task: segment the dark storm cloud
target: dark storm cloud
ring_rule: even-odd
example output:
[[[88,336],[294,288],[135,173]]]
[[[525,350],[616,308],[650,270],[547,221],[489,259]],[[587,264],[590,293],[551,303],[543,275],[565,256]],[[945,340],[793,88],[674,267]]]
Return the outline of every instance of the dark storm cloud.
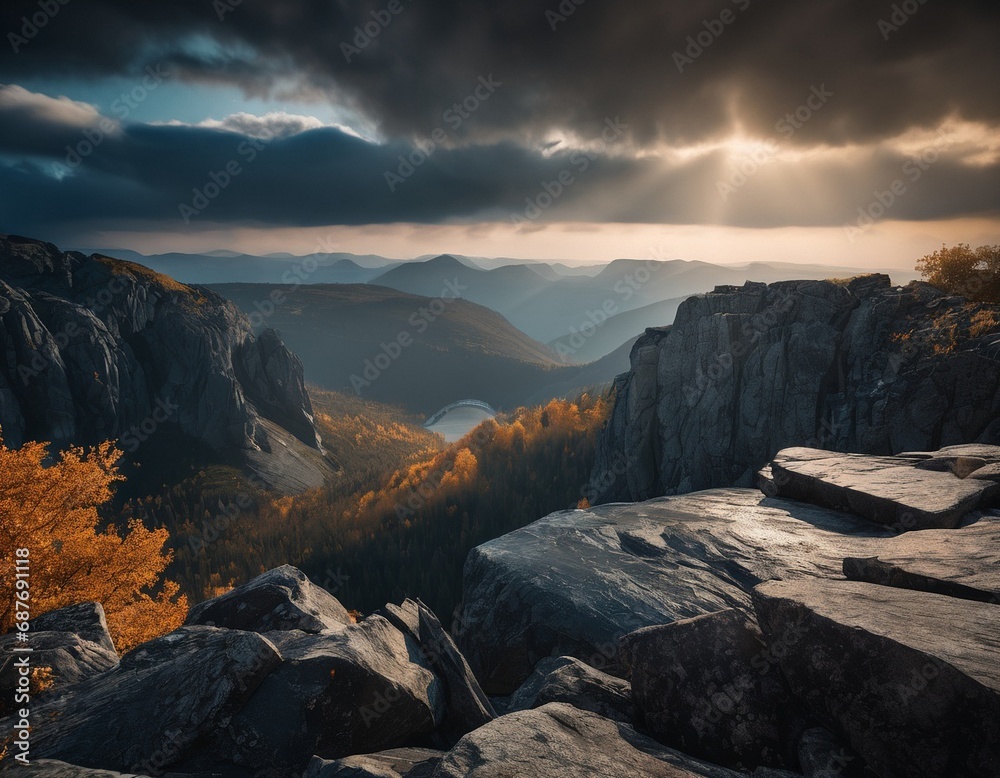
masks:
[[[723,150],[678,162],[616,154],[619,139],[608,124],[592,128],[591,137],[612,140],[606,152],[571,150],[536,152],[511,142],[456,147],[434,142],[374,144],[332,127],[304,129],[295,116],[231,117],[219,127],[98,123],[80,128],[80,121],[91,116],[83,106],[21,92],[5,104],[0,90],[0,127],[10,127],[12,116],[33,116],[32,139],[0,131],[0,231],[31,233],[62,226],[134,222],[181,230],[217,223],[269,226],[359,225],[401,222],[438,223],[459,220],[500,220],[528,228],[551,221],[636,222],[684,224],[715,223],[742,226],[838,225],[855,222],[882,193],[891,194],[898,179],[905,188],[877,218],[908,219],[940,218],[992,210],[1000,198],[1000,167],[970,164],[941,143],[911,158],[890,152],[848,154],[806,163],[777,157],[752,164],[744,181],[739,167]]]
[[[23,156],[24,144],[0,142],[0,160],[22,154],[18,162],[0,166],[0,230],[28,231],[57,219],[62,222],[149,220],[179,229],[208,222],[258,223],[275,226],[415,222],[436,223],[447,219],[483,216],[505,219],[525,209],[524,200],[568,170],[592,186],[616,186],[638,169],[638,162],[568,151],[545,156],[511,143],[449,149],[426,141],[415,147],[404,143],[372,144],[334,128],[313,129],[285,137],[262,133],[259,122],[254,135],[203,127],[126,125],[105,136],[81,133],[71,137],[47,127],[48,146],[33,144],[30,156]],[[586,194],[587,186],[567,186],[557,199],[567,206]],[[288,123],[280,117],[272,123],[280,129]]]
[[[504,84],[490,109],[462,128],[471,139],[536,138],[553,129],[583,130],[616,115],[631,124],[637,142],[689,143],[729,132],[736,122],[753,134],[772,135],[776,121],[802,103],[813,86],[826,85],[838,98],[794,136],[794,144],[862,142],[892,136],[912,126],[932,126],[948,115],[992,123],[1000,120],[1000,94],[994,84],[1000,68],[1000,11],[993,0],[981,2],[834,0],[695,0],[691,1],[525,0],[440,0],[436,3],[393,0],[400,13],[386,12],[391,0],[241,0],[184,0],[138,4],[135,0],[42,0],[59,6],[58,14],[1,60],[0,78],[10,81],[39,74],[93,76],[139,72],[150,61],[171,62],[185,78],[239,84],[255,94],[292,80],[300,89],[350,102],[376,120],[389,137],[424,135],[437,125],[442,110],[467,94],[479,76],[491,73]],[[21,35],[24,17],[39,13],[39,3],[16,1],[0,9],[0,31]],[[356,26],[378,31],[369,44],[354,35]]]
[[[34,93],[17,86],[0,85],[0,147],[8,152],[26,154],[45,153],[77,140],[82,132],[102,124],[102,118],[92,106],[64,98],[56,99]],[[112,130],[117,126],[109,119],[103,119],[106,128]]]

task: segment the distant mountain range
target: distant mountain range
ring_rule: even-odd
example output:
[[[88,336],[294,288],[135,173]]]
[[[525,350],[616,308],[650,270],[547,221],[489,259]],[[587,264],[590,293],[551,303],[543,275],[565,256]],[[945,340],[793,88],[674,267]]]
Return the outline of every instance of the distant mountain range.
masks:
[[[127,250],[96,251],[96,253],[142,264],[156,271],[188,284],[209,284],[245,281],[255,283],[285,284],[350,283],[367,283],[397,262],[373,255],[363,256],[348,254],[319,254],[306,257],[279,254],[263,256],[217,252],[206,254],[171,253],[146,256]]]
[[[603,265],[572,267],[567,263],[448,255],[402,261],[376,256],[332,253],[298,257],[282,254],[265,256],[229,255],[219,251],[209,255],[165,254],[144,257],[134,252],[102,252],[141,263],[181,281],[194,284],[251,283],[297,285],[336,284],[373,284],[424,297],[439,297],[450,283],[458,287],[463,298],[496,311],[522,332],[557,351],[561,363],[584,364],[601,358],[650,327],[670,324],[680,302],[691,295],[707,292],[718,286],[739,286],[748,281],[772,282],[791,279],[817,280],[858,275],[856,268],[783,263],[754,263],[742,266],[726,266],[697,261],[619,259]],[[917,277],[912,271],[890,271],[894,281],[902,284]]]
[[[551,341],[547,345],[555,351],[563,361],[570,360],[580,363],[589,363],[609,355],[624,342],[631,343],[648,328],[661,326],[674,320],[679,305],[687,298],[683,297],[654,303],[631,310],[624,311],[592,325],[585,323],[576,328],[569,334]]]
[[[446,281],[456,279],[463,285],[463,297],[500,312],[517,327],[542,342],[555,343],[569,340],[577,333],[608,328],[613,317],[654,304],[672,303],[631,318],[633,330],[626,330],[628,319],[617,320],[611,328],[615,334],[601,338],[605,351],[592,344],[577,361],[585,362],[603,355],[648,327],[670,324],[681,299],[711,290],[717,286],[742,285],[747,281],[772,282],[791,279],[817,280],[859,274],[857,269],[781,263],[757,263],[740,267],[721,266],[703,262],[619,259],[607,264],[595,276],[549,276],[552,265],[511,265],[489,270],[471,267],[451,255],[443,255],[426,261],[402,263],[373,278],[370,282],[421,295],[436,295]],[[911,280],[913,273],[900,273],[900,280]]]
[[[258,284],[223,284],[210,287],[239,306],[256,325],[276,328],[284,341],[303,361],[306,379],[326,389],[357,392],[361,396],[428,414],[458,399],[479,398],[500,409],[575,391],[594,384],[605,384],[629,368],[626,354],[585,368],[563,365],[550,348],[530,338],[494,311],[436,289],[434,296],[420,296],[376,285],[310,285],[297,288]]]

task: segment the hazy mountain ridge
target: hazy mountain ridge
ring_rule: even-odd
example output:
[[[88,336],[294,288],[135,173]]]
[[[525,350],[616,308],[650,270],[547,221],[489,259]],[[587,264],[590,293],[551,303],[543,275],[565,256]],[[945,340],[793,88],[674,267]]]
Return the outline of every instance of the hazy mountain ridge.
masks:
[[[455,296],[440,296],[447,286],[433,288],[434,296],[425,297],[375,285],[308,285],[297,289],[251,284],[226,284],[212,287],[250,314],[260,316],[273,292],[283,296],[266,320],[268,325],[276,328],[304,362],[308,379],[328,389],[357,392],[364,397],[401,405],[427,415],[455,400],[469,398],[481,399],[497,407],[513,407],[555,381],[566,381],[580,370],[562,365],[548,347],[529,338],[496,312]]]
[[[470,267],[449,255],[442,255],[426,261],[404,263],[388,270],[370,282],[417,294],[431,294],[450,278],[458,278],[464,287],[464,297],[501,313],[517,327],[536,339],[547,343],[570,338],[577,332],[603,328],[611,317],[649,305],[702,293],[719,285],[741,285],[748,280],[769,283],[793,278],[819,280],[836,276],[856,276],[857,270],[824,266],[756,263],[740,267],[730,267],[695,261],[618,259],[604,265],[595,276],[560,277],[553,280],[545,279],[533,265],[514,265],[488,271]],[[607,340],[609,350],[642,331],[641,327],[632,333],[617,332]],[[605,355],[591,348],[582,362]],[[671,318],[655,322],[655,327],[670,324]],[[913,278],[914,273],[898,273],[901,278]]]

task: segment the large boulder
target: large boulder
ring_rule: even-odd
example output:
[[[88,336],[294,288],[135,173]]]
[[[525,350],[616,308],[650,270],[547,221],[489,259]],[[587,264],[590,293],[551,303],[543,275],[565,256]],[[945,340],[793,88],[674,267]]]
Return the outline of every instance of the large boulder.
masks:
[[[27,644],[31,649],[31,665],[36,668],[47,668],[51,671],[49,692],[54,693],[65,687],[110,669],[118,662],[119,658],[108,630],[104,611],[100,603],[89,602],[62,608],[39,616],[30,622],[29,640]],[[0,666],[0,688],[15,689],[17,671],[12,662]],[[13,656],[12,649],[18,644],[14,632],[0,637],[0,655]],[[3,699],[0,703],[0,713],[10,700]]]
[[[420,648],[420,660],[438,676],[443,686],[446,700],[444,720],[441,725],[441,733],[450,745],[467,733],[491,721],[496,714],[489,700],[481,688],[468,663],[449,634],[443,628],[435,614],[423,602],[407,599],[400,607],[389,603],[380,613],[399,630],[413,639]]]
[[[737,773],[705,763],[666,748],[627,725],[610,721],[590,712],[581,711],[567,704],[551,703],[540,708],[508,714],[467,735],[444,757],[434,774],[434,778],[505,778],[509,776],[538,775],[548,778],[633,778],[638,775],[653,778],[685,778],[689,776],[703,776],[707,778],[737,778]]]
[[[191,625],[201,624],[262,633],[287,630],[299,630],[310,633],[339,629],[354,622],[351,616],[335,597],[322,588],[314,584],[298,569],[289,565],[284,565],[266,572],[246,583],[213,599],[197,604],[190,609],[185,623]]]
[[[337,760],[327,760],[314,756],[302,778],[431,778],[444,752],[423,748],[401,748],[370,754],[352,756]]]
[[[844,557],[878,554],[878,542],[894,533],[856,517],[787,500],[764,498],[755,490],[715,490],[630,505],[621,504],[557,513],[471,550],[465,565],[460,645],[487,694],[512,694],[545,656],[575,656],[593,668],[619,675],[624,671],[618,652],[618,638],[637,629],[735,607],[750,612],[750,592],[757,583],[773,578],[840,577]]]
[[[519,687],[510,696],[495,696],[492,701],[496,710],[501,714],[538,707],[534,704],[542,687],[546,682],[551,673],[577,660],[572,657],[564,656],[551,656],[544,658],[538,662],[531,673]]]
[[[849,557],[844,560],[843,571],[848,579],[936,593],[956,597],[1000,604],[1000,516],[984,515],[956,530],[929,530],[904,534],[882,542],[877,557]]]
[[[902,530],[956,527],[970,512],[994,505],[1000,495],[1000,484],[966,477],[976,469],[970,462],[986,465],[986,460],[954,457],[924,458],[918,456],[880,457],[845,454],[806,448],[791,448],[780,451],[771,462],[771,475],[777,495],[855,513],[870,520]],[[962,465],[958,470],[956,475],[956,462]]]
[[[785,632],[769,645],[765,643],[757,625],[743,612],[731,609],[669,624],[645,628],[622,638],[622,647],[630,672],[634,700],[644,726],[657,740],[688,753],[734,768],[751,769],[760,766],[793,767],[797,764],[796,743],[804,727],[804,715],[784,684],[777,662],[778,653],[789,650],[800,637],[794,623],[787,624]]]
[[[1000,444],[1000,364],[995,357],[1000,327],[981,323],[998,320],[996,306],[969,302],[918,282],[895,288],[886,275],[874,275],[842,281],[792,281],[719,288],[681,303],[670,331],[653,330],[640,337],[632,352],[632,370],[619,381],[614,408],[599,441],[589,496],[591,503],[641,500],[716,487],[753,486],[756,472],[784,447],[808,445],[843,452],[886,454],[972,442]],[[943,349],[944,332],[955,333]]]
[[[116,667],[75,684],[60,696],[35,703],[31,710],[34,722],[45,722],[31,729],[31,758],[51,758],[86,767],[149,774],[177,763],[196,744],[222,729],[281,660],[272,642],[254,633],[199,626],[184,627],[140,646],[124,656]],[[12,718],[0,722],[3,731],[11,731]]]
[[[626,681],[595,669],[572,657],[545,658],[538,664],[530,677],[507,702],[505,710],[511,712],[536,708],[552,702],[567,703],[581,710],[592,712],[611,720],[626,723],[633,723],[635,717],[630,684]]]
[[[440,680],[424,665],[419,663],[420,649],[414,640],[377,615],[335,632],[309,634],[298,631],[273,632],[268,635],[280,652],[281,662],[260,687],[184,768],[208,770],[231,763],[262,775],[285,775],[302,772],[315,754],[328,760],[412,744],[416,739],[429,737],[443,720],[446,696]]]
[[[887,777],[942,778],[949,776],[996,777],[1000,750],[1000,606],[860,582],[801,580],[768,582],[756,588],[753,601],[767,642],[779,641],[788,624],[800,625],[801,638],[777,660],[793,692],[826,724],[845,737],[849,745],[879,775]]]

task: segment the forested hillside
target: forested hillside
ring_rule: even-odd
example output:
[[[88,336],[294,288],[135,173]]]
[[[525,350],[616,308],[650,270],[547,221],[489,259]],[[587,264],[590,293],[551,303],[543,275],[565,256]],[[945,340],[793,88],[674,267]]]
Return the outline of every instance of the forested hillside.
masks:
[[[312,392],[324,444],[341,465],[341,473],[323,488],[295,497],[273,498],[253,484],[239,485],[236,471],[208,470],[169,492],[135,506],[147,523],[167,525],[176,551],[170,574],[194,600],[202,598],[280,564],[294,564],[337,595],[346,606],[367,612],[389,601],[417,595],[446,617],[459,601],[463,561],[470,548],[526,524],[552,511],[578,505],[594,463],[597,434],[608,413],[608,398],[584,394],[575,401],[554,400],[542,407],[524,408],[484,424],[457,443],[447,446],[397,409],[330,392]]]

